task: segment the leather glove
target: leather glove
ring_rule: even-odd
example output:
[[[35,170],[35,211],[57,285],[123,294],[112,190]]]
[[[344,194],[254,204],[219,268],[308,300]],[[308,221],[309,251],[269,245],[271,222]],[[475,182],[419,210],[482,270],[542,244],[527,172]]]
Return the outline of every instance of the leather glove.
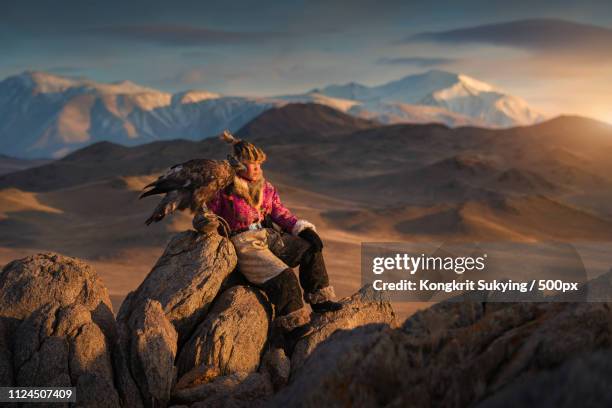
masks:
[[[310,228],[306,228],[299,233],[298,236],[309,242],[313,247],[316,251],[321,251],[323,247],[323,245],[322,241],[319,236],[315,231]]]

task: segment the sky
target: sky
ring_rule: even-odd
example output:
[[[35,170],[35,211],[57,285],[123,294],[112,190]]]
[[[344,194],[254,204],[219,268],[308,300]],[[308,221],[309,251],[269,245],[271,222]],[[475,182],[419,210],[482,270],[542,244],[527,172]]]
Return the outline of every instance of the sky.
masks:
[[[210,1],[108,0],[102,1],[74,0],[1,0],[0,8],[0,79],[28,70],[44,71],[66,76],[85,77],[104,82],[127,80],[171,92],[193,89],[202,89],[223,94],[268,96],[303,92],[312,88],[355,81],[367,85],[377,85],[411,74],[437,69],[465,74],[490,83],[511,94],[522,97],[534,108],[547,115],[574,113],[592,117],[612,123],[612,42],[612,3],[608,1],[524,0],[412,1],[340,1],[256,0]]]

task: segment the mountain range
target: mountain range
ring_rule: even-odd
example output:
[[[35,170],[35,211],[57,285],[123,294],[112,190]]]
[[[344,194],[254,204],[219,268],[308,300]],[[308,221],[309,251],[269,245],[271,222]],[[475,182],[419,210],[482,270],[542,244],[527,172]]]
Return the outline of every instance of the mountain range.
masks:
[[[520,98],[507,94],[491,85],[465,75],[436,70],[431,70],[425,73],[409,76],[377,86],[370,87],[354,82],[343,85],[332,85],[319,89],[314,89],[304,95],[295,95],[280,97],[293,102],[313,102],[328,105],[353,115],[375,119],[383,123],[416,123],[439,122],[450,126],[471,125],[486,127],[509,127],[519,125],[528,125],[543,120],[543,116],[532,109]]]
[[[18,158],[59,158],[81,147],[103,140],[131,146],[154,141],[181,138],[191,140],[199,140],[214,135],[227,128],[236,131],[263,112],[295,102],[313,102],[325,105],[357,117],[385,124],[438,122],[451,126],[471,125],[494,128],[533,124],[544,119],[521,99],[503,92],[490,85],[464,75],[433,70],[422,74],[412,75],[382,85],[370,87],[356,83],[333,85],[299,94],[268,97],[227,96],[200,90],[194,90],[171,94],[125,81],[107,84],[85,79],[68,78],[43,72],[26,72],[0,81],[0,153]]]

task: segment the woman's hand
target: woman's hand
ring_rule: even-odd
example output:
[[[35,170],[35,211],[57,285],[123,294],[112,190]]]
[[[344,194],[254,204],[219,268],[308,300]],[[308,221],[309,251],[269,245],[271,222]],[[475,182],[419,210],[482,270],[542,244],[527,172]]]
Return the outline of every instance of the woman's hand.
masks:
[[[306,228],[299,233],[298,236],[309,242],[313,247],[316,251],[321,251],[323,247],[323,245],[322,241],[319,236],[315,231],[310,228]]]

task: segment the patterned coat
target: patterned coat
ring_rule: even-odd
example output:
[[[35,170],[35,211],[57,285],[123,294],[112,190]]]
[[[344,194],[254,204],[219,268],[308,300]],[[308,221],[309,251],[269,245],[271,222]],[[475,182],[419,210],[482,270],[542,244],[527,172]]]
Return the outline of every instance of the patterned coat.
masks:
[[[254,203],[244,194],[240,194],[235,190],[222,190],[218,191],[214,198],[207,203],[208,209],[223,218],[227,221],[231,230],[235,231],[247,228],[250,224],[263,221],[267,215],[285,231],[295,235],[299,232],[295,227],[299,227],[299,230],[303,229],[302,225],[298,225],[298,218],[292,214],[290,210],[283,205],[276,189],[270,182],[265,181],[259,198],[259,202]]]

